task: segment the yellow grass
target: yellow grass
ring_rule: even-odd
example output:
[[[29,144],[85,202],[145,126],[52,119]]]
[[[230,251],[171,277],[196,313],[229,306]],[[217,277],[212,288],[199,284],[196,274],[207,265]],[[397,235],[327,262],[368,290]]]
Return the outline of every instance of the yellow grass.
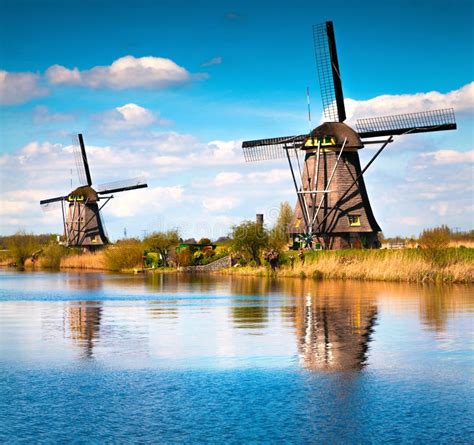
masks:
[[[304,265],[296,259],[293,270],[288,266],[281,266],[274,274],[281,277],[309,277],[319,279],[346,279],[384,281],[429,282],[474,283],[474,261],[468,258],[457,261],[443,267],[434,265],[420,255],[415,255],[405,250],[389,251],[384,255],[368,252],[363,255],[346,256],[325,252],[306,259]],[[273,273],[268,268],[262,267],[257,268],[245,267],[224,270],[223,273],[228,273],[242,275],[254,275],[261,276]]]
[[[72,255],[61,258],[60,269],[78,269],[101,270],[107,270],[104,255],[104,251],[99,251],[94,253],[88,252],[76,255]]]

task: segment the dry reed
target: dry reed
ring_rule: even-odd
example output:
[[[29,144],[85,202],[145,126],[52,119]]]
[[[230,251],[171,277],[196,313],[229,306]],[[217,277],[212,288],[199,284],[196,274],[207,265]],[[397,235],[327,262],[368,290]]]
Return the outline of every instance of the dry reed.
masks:
[[[61,258],[60,269],[79,269],[102,270],[107,270],[105,259],[103,250],[96,252],[86,252],[81,254],[66,256]]]
[[[243,267],[228,269],[222,273],[263,276],[271,274],[282,277],[309,277],[319,279],[346,279],[380,281],[429,282],[474,283],[474,262],[469,255],[459,257],[442,266],[436,265],[418,252],[407,250],[395,250],[383,252],[378,251],[342,252],[320,252],[308,255],[303,265],[297,258],[293,268],[288,265],[283,265],[274,272],[264,267],[255,268]]]

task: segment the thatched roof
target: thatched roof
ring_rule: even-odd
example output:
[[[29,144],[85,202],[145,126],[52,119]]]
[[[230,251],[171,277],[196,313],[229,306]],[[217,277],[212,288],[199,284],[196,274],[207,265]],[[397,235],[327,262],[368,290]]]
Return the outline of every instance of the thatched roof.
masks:
[[[81,186],[72,191],[68,196],[69,199],[79,198],[89,202],[94,202],[98,201],[98,197],[97,193],[92,187],[88,186]]]

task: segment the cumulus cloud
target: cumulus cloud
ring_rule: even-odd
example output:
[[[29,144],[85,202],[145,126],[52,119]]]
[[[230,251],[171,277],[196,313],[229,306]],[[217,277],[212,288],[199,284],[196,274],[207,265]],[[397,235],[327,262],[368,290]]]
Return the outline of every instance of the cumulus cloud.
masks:
[[[193,75],[170,59],[150,56],[138,58],[128,55],[115,60],[110,66],[98,66],[82,71],[77,68],[69,69],[60,65],[54,65],[46,70],[46,78],[52,85],[76,85],[94,88],[105,87],[118,90],[134,88],[161,89],[176,85],[188,83],[194,78],[204,75]]]
[[[454,150],[438,150],[438,151],[423,153],[419,155],[419,160],[418,164],[426,167],[427,164],[434,165],[441,165],[458,164],[465,163],[470,164],[474,163],[474,149],[466,152],[462,152]]]
[[[214,57],[207,61],[201,64],[202,67],[205,67],[215,65],[219,65],[221,64],[223,59],[221,56],[216,56],[218,57]]]
[[[95,117],[100,123],[99,125],[102,130],[109,132],[132,130],[147,127],[158,121],[157,116],[150,110],[133,103],[129,103],[124,105],[100,114]]]
[[[49,90],[41,85],[39,74],[28,72],[8,72],[0,69],[0,104],[5,105],[13,105],[23,103],[35,98],[47,95]]]
[[[347,99],[345,101],[346,112],[349,124],[353,123],[359,118],[390,115],[409,113],[446,108],[454,108],[456,113],[470,113],[474,112],[474,81],[463,87],[445,94],[435,91],[424,93],[397,95],[382,95],[368,100],[362,101]]]
[[[176,204],[176,202],[182,199],[184,191],[183,186],[171,186],[167,187],[150,187],[145,190],[141,190],[129,191],[125,193],[117,195],[115,202],[107,209],[110,214],[119,217],[124,217],[133,216],[141,213],[145,209],[149,212],[154,213],[162,211],[167,208]]]

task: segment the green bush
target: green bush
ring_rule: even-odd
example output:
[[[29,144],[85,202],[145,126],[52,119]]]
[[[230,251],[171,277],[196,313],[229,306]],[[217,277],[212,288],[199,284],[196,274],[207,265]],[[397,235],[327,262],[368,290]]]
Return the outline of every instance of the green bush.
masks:
[[[106,264],[109,270],[118,271],[142,266],[143,261],[144,247],[142,241],[135,239],[128,239],[120,242],[113,246],[108,247],[104,252]]]
[[[36,236],[32,234],[28,233],[24,231],[20,231],[15,234],[10,236],[6,239],[6,246],[9,251],[10,256],[18,268],[23,269],[26,261],[29,258],[40,249],[40,245]]]
[[[42,253],[41,258],[41,267],[48,269],[59,270],[62,257],[68,255],[68,250],[63,246],[56,243],[51,243],[45,247]]]

